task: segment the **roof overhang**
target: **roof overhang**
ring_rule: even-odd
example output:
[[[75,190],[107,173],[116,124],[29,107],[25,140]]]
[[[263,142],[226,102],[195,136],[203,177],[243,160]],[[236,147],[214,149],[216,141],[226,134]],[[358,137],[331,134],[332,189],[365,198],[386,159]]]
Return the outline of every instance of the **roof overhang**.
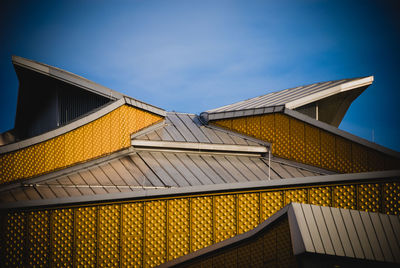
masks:
[[[345,83],[331,88],[327,88],[327,89],[292,101],[285,104],[285,107],[289,109],[293,109],[312,103],[339,93],[345,92],[359,88],[364,87],[371,85],[374,80],[374,76],[369,76],[363,78]]]
[[[55,67],[35,61],[24,58],[17,56],[12,56],[12,63],[16,66],[36,72],[44,75],[67,83],[81,88],[94,93],[113,100],[119,99],[126,95],[124,95],[116,91],[110,89],[94,82],[77,75]],[[18,69],[16,69],[17,73],[18,75]]]
[[[182,187],[174,187],[154,189],[148,189],[144,188],[133,191],[110,194],[88,195],[64,198],[56,198],[39,200],[25,201],[20,201],[9,203],[4,203],[0,204],[0,209],[11,209],[35,207],[55,206],[66,205],[72,205],[86,203],[93,203],[110,202],[148,198],[158,198],[168,196],[190,195],[208,193],[213,193],[231,191],[246,191],[258,189],[273,189],[281,187],[294,187],[336,183],[363,182],[368,182],[373,183],[381,179],[399,180],[400,170],[392,170],[390,171],[385,171],[345,174],[341,174],[294,178],[279,180],[269,180],[253,182],[226,183],[222,184],[205,185]]]

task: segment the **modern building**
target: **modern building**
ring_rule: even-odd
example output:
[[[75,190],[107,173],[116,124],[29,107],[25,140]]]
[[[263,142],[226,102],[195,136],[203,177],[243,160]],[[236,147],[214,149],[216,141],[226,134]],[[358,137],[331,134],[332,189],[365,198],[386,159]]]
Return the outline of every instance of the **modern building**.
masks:
[[[199,115],[170,112],[135,99],[58,68],[19,57],[12,58],[19,82],[15,128],[0,135],[0,267],[153,267],[158,265],[206,267],[237,266],[332,266],[395,266],[400,264],[400,153],[368,141],[337,128],[351,104],[373,81],[373,76],[325,82],[283,90],[204,112]]]

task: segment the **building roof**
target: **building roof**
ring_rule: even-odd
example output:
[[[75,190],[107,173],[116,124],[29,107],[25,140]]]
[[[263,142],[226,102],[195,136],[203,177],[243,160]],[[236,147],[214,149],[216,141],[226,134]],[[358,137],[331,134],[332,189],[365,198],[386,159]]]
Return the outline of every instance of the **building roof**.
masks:
[[[290,203],[258,226],[252,230],[245,233],[204,248],[163,264],[158,267],[171,267],[183,265],[192,261],[200,259],[227,248],[238,245],[244,242],[255,239],[261,232],[268,232],[268,228],[283,217],[288,217],[292,246],[294,255],[309,254],[316,254],[350,258],[354,259],[400,264],[400,218],[399,216],[353,210],[296,203]]]
[[[156,148],[147,149],[143,146],[139,148],[131,148],[111,156],[101,158],[92,161],[18,183],[7,185],[0,187],[0,198],[2,203],[11,203],[32,200],[44,200],[65,198],[72,202],[78,198],[99,195],[99,198],[103,198],[108,194],[115,194],[129,192],[136,194],[147,194],[148,190],[182,189],[189,192],[199,190],[205,190],[199,186],[216,186],[223,185],[227,187],[237,184],[242,185],[253,182],[279,181],[283,179],[313,177],[333,173],[324,170],[304,165],[297,165],[289,161],[273,158],[269,163],[268,158],[256,152],[248,152],[248,146],[242,145],[237,145],[234,151],[204,151],[200,150],[178,151],[173,149],[168,151],[168,147],[163,147],[161,151]],[[241,147],[245,147],[243,152],[239,151]],[[265,148],[258,146],[251,146],[258,148]]]
[[[270,93],[260,96],[228,105],[206,111],[210,114],[222,112],[255,109],[283,105],[287,108],[294,109],[338,93],[369,85],[374,81],[372,75],[367,77],[355,78],[316,83],[283,90]]]
[[[264,145],[269,146],[269,144],[260,140],[247,136],[210,125],[202,122],[200,117],[193,114],[183,113],[167,112],[164,122],[135,134],[131,137],[136,140],[167,141],[215,144],[244,145]]]

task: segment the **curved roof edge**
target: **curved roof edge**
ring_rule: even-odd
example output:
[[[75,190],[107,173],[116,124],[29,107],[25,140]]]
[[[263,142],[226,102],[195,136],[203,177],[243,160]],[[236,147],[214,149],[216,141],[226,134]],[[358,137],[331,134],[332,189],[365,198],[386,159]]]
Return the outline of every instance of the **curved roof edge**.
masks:
[[[328,97],[343,92],[371,85],[374,80],[374,76],[369,76],[361,78],[356,80],[350,81],[324,90],[289,102],[285,104],[285,108],[294,109],[308,104]]]
[[[269,180],[253,182],[228,183],[222,184],[205,185],[182,187],[174,187],[155,189],[144,189],[139,191],[125,192],[110,194],[89,195],[61,198],[56,198],[40,200],[25,201],[19,201],[11,203],[0,203],[0,209],[10,209],[36,207],[49,206],[72,205],[87,203],[96,203],[121,201],[128,200],[146,198],[157,198],[169,196],[192,195],[203,193],[212,193],[224,191],[243,191],[255,189],[264,189],[282,187],[288,187],[309,186],[318,184],[343,183],[355,181],[359,182],[364,181],[375,181],[381,179],[393,179],[398,180],[400,174],[400,170],[391,170],[389,171],[384,171],[344,174],[340,174],[317,176],[297,178],[290,178],[282,180]],[[8,186],[5,190],[12,186]]]
[[[86,90],[105,97],[116,100],[122,98],[124,95],[123,94],[96,83],[85,78],[64,70],[42,63],[21,57],[12,55],[12,62],[14,65],[22,67],[45,75],[65,82],[77,86]]]
[[[323,99],[343,92],[371,85],[374,79],[373,75],[372,76],[361,77],[315,83],[272,92],[245,100],[206,111],[211,114],[212,113],[241,111],[253,108],[262,108],[280,105],[284,105],[288,108],[294,109]]]
[[[13,143],[2,146],[0,146],[0,154],[2,154],[14,151],[25,148],[30,146],[50,139],[66,133],[91,122],[101,117],[126,104],[139,109],[156,114],[160,116],[165,117],[166,113],[163,109],[147,104],[131,98],[125,96],[120,99],[113,102],[101,108],[78,119],[66,125],[42,134],[28,139]]]
[[[380,264],[387,263],[400,263],[400,258],[396,253],[400,252],[400,247],[393,235],[397,235],[400,232],[399,215],[388,215],[380,213],[305,204],[292,202],[284,207],[253,229],[249,231],[193,252],[173,260],[164,263],[157,267],[181,267],[200,260],[204,257],[211,256],[225,250],[249,241],[268,230],[271,225],[286,216],[288,218],[289,230],[292,247],[291,248],[294,256],[299,256],[303,254],[319,254],[327,256],[332,256],[350,258],[359,260],[376,262]],[[337,229],[329,220],[340,224]],[[357,230],[357,236],[350,232],[351,230],[355,231],[355,227]],[[369,236],[370,232],[376,233],[376,236]],[[379,243],[375,243],[378,239]]]
[[[212,113],[210,114],[206,112],[201,113],[200,116],[202,120],[208,123],[209,121],[216,120],[229,119],[241,117],[277,113],[282,113],[292,117],[306,123],[347,139],[354,142],[358,143],[367,147],[400,159],[400,152],[395,151],[391,149],[375,143],[369,141],[365,139],[340,129],[321,121],[315,119],[294,110],[286,108],[283,104],[278,106],[275,106],[262,108],[258,108],[239,111],[227,112]]]

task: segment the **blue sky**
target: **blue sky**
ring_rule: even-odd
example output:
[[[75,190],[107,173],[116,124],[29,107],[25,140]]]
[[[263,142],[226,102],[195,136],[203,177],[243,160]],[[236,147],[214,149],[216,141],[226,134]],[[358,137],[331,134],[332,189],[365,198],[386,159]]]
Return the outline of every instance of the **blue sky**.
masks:
[[[316,82],[371,75],[375,75],[375,81],[351,106],[339,128],[371,141],[373,129],[375,142],[400,151],[400,108],[398,104],[400,93],[398,80],[400,68],[400,35],[399,6],[393,1],[327,1],[321,0],[277,1],[93,1],[2,1],[0,5],[1,12],[0,81],[0,133],[13,127],[18,89],[18,83],[11,61],[11,55],[17,55],[52,65],[70,71],[125,94],[168,110],[196,113],[273,91]]]

